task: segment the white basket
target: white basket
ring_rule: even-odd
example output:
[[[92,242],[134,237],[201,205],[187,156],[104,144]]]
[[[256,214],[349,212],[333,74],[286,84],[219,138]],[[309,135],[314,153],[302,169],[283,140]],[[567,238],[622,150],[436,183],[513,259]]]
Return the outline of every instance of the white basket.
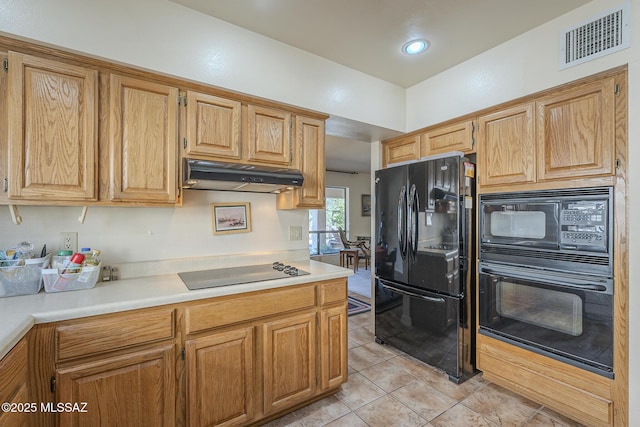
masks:
[[[5,260],[0,261],[0,297],[5,297],[36,294],[42,289],[42,267],[48,267],[51,256],[49,253],[47,256],[40,258]]]
[[[96,284],[100,275],[101,267],[101,263],[97,266],[92,266],[60,268],[42,269],[42,276],[44,283],[45,292],[58,292],[88,289],[93,288]]]

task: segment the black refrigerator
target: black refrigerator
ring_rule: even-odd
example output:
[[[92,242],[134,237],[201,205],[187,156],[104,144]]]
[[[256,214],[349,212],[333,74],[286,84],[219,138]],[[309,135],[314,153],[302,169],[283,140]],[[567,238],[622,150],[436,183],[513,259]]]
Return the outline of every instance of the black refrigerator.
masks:
[[[447,373],[452,381],[460,383],[472,375],[475,369],[475,263],[473,235],[475,183],[475,165],[460,153],[449,153],[406,164],[375,171],[375,335],[378,343],[392,346]]]

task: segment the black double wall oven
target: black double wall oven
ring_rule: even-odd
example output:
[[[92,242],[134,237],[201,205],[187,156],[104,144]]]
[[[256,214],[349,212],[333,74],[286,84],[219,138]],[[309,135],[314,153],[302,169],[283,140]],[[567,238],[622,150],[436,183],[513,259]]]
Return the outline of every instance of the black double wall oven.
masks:
[[[480,196],[479,219],[479,333],[513,344],[610,378],[614,376],[613,357],[613,191],[612,187],[538,191],[514,193],[484,194]]]

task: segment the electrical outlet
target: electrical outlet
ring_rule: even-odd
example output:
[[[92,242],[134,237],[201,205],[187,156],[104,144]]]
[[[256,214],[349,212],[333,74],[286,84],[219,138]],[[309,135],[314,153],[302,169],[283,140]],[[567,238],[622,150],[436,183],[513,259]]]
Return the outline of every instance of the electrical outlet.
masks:
[[[78,252],[78,232],[60,232],[60,250],[70,250],[74,252]]]
[[[296,240],[302,240],[302,227],[300,226],[290,226],[289,229],[289,240],[293,241]]]

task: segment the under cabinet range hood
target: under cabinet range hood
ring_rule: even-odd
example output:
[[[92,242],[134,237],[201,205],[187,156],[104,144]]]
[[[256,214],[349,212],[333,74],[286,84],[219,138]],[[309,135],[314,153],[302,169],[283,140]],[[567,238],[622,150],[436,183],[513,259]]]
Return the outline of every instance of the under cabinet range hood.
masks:
[[[267,193],[278,193],[284,190],[302,186],[304,179],[300,171],[293,169],[220,162],[190,159],[185,158],[183,162],[183,188],[188,189]]]

